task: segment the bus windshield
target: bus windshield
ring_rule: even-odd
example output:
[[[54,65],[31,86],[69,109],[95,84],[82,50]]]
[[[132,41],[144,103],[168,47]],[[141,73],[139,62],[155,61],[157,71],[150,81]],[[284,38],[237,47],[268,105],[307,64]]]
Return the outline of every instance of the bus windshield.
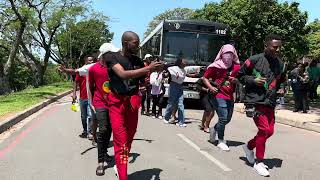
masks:
[[[199,64],[203,65],[207,65],[211,63],[216,57],[221,47],[225,44],[229,43],[226,37],[222,36],[213,35],[203,34],[199,34],[198,43],[198,60]]]
[[[189,65],[207,65],[211,63],[214,59],[219,51],[222,45],[228,43],[227,37],[223,36],[212,35],[206,34],[201,34],[185,32],[164,32],[163,50],[163,54],[164,60],[170,63],[174,62],[177,57],[182,57],[186,59]]]
[[[167,62],[171,63],[175,61],[177,57],[183,57],[187,60],[188,64],[191,63],[195,63],[194,60],[196,59],[197,53],[197,34],[193,33],[177,32],[166,32],[164,36],[163,50],[163,54],[164,58]]]

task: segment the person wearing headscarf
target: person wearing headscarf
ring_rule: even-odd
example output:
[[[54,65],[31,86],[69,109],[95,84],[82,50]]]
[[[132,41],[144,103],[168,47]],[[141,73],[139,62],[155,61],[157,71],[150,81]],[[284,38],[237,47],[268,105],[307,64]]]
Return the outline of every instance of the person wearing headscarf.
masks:
[[[234,46],[227,44],[222,46],[220,50],[213,63],[209,65],[204,75],[203,80],[204,83],[207,87],[209,92],[213,94],[212,98],[210,100],[212,105],[217,113],[218,117],[218,121],[214,127],[210,128],[210,142],[214,143],[216,139],[216,133],[218,137],[218,142],[217,147],[224,151],[228,151],[230,150],[224,139],[225,127],[230,121],[232,117],[234,106],[233,95],[235,88],[235,84],[238,82],[235,76],[237,72],[240,68],[240,64],[238,56]],[[212,79],[213,83],[209,83],[209,79]]]

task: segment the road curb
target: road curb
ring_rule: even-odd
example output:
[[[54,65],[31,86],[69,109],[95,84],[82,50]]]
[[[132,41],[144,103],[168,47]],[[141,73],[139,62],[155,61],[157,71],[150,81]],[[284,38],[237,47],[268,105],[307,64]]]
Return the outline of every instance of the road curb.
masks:
[[[318,123],[313,122],[297,121],[293,120],[288,118],[282,117],[276,114],[276,122],[279,123],[287,125],[298,128],[307,130],[312,131],[319,133],[320,133],[320,124]],[[241,112],[239,113],[245,114],[245,112],[244,107],[240,107],[235,105],[234,110],[237,112]]]
[[[45,101],[39,103],[23,111],[12,117],[10,117],[2,122],[0,122],[0,134],[3,132],[7,130],[14,125],[18,123],[24,119],[38,111],[52,103],[65,96],[71,93],[74,90],[69,90],[59,94],[52,98]]]

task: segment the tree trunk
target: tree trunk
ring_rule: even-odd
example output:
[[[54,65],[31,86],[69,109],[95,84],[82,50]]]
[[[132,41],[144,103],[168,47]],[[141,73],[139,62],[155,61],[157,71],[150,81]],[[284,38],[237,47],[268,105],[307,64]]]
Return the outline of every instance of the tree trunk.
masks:
[[[16,39],[12,48],[9,55],[7,62],[5,64],[3,72],[6,77],[9,73],[12,65],[12,63],[15,58],[19,48],[19,44],[21,43],[23,34],[26,27],[26,26],[25,22],[21,22],[21,25],[18,32],[16,36]]]
[[[1,95],[11,92],[9,81],[9,80],[8,76],[3,76],[1,77],[0,75],[0,85],[1,83],[0,90],[0,95]]]

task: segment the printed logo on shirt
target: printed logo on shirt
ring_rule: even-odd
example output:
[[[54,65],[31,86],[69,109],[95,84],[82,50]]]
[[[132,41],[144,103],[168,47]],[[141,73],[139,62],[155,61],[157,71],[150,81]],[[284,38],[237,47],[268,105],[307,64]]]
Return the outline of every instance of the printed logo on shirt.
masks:
[[[110,93],[110,85],[109,81],[105,81],[103,84],[102,88],[104,92],[109,93]]]

